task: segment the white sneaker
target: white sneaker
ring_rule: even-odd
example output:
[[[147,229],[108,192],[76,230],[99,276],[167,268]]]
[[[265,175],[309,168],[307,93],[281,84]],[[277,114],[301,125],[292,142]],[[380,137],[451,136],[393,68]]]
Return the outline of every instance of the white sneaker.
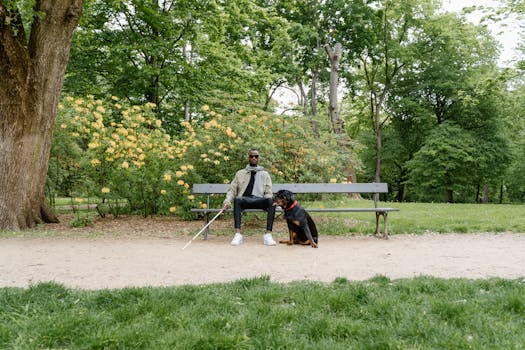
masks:
[[[243,242],[243,237],[241,233],[235,233],[234,237],[231,242],[231,245],[238,246],[242,244]]]
[[[275,240],[272,238],[272,234],[270,233],[266,233],[265,235],[264,233],[263,239],[264,245],[271,246],[275,246],[276,244]]]

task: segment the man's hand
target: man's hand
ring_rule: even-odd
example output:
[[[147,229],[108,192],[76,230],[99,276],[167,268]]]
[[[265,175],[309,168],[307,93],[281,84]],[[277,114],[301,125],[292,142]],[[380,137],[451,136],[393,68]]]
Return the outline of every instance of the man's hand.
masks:
[[[230,203],[226,202],[224,204],[223,202],[222,210],[226,210],[226,209],[230,208]]]

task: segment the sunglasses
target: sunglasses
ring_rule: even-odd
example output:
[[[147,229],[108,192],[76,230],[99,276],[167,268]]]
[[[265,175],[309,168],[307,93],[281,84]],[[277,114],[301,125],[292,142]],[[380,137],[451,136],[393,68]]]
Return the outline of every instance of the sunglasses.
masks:
[[[259,155],[249,155],[249,158],[259,158]]]

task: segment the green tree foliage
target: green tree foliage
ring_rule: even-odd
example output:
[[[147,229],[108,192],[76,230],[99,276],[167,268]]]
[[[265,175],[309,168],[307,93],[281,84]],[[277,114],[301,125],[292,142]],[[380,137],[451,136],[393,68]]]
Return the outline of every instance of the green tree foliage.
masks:
[[[372,12],[368,19],[363,35],[365,44],[357,55],[359,66],[359,84],[356,88],[357,93],[369,103],[366,111],[375,139],[375,167],[374,181],[381,182],[381,160],[383,152],[383,127],[390,122],[391,113],[383,113],[387,106],[387,101],[399,80],[401,74],[414,68],[421,54],[419,42],[424,21],[434,14],[438,4],[434,1],[423,1],[413,0],[393,1],[387,0],[385,1],[376,1],[370,6]]]
[[[512,141],[512,160],[505,176],[504,184],[509,201],[518,202],[525,202],[525,117],[523,113],[525,109],[525,84],[521,79],[516,82],[517,88],[508,93],[504,103],[508,126],[506,135],[506,139]]]
[[[444,122],[435,128],[431,133],[421,148],[407,164],[409,171],[409,176],[408,187],[418,187],[417,194],[423,194],[426,200],[434,200],[441,201],[444,199],[448,202],[454,202],[454,192],[461,189],[462,186],[468,185],[469,174],[476,164],[476,142],[475,138],[453,122]],[[446,198],[444,193],[443,188],[446,192]]]
[[[132,104],[149,102],[157,104],[157,112],[164,122],[177,125],[180,120],[189,120],[199,107],[218,95],[222,96],[223,107],[239,101],[259,101],[261,105],[269,106],[271,86],[277,86],[287,68],[284,57],[289,53],[285,20],[258,6],[252,0],[234,1],[193,0],[152,2],[143,0],[121,1],[102,1],[94,0],[89,3],[88,10],[74,39],[71,62],[66,81],[66,91],[76,95],[89,93],[99,97],[109,94],[128,99]]]
[[[465,176],[465,179],[451,179],[455,183],[465,183],[470,185],[462,187],[462,192],[455,191],[461,201],[478,201],[481,187],[490,186],[494,195],[510,159],[509,146],[503,133],[502,99],[505,81],[495,67],[496,51],[496,44],[484,27],[474,26],[461,17],[450,14],[436,16],[425,22],[419,34],[418,47],[419,57],[412,65],[401,71],[398,83],[394,85],[388,101],[389,113],[392,117],[392,121],[386,134],[384,159],[387,181],[398,185],[397,200],[422,198],[427,190],[423,188],[420,194],[417,187],[412,186],[409,192],[405,191],[404,184],[408,179],[407,162],[421,152],[434,128],[448,121],[465,130],[466,133],[477,140],[477,154],[472,153],[476,160],[476,165],[469,173],[455,172],[453,176]],[[441,188],[442,193],[452,194],[446,186]],[[435,143],[435,136],[431,143]]]

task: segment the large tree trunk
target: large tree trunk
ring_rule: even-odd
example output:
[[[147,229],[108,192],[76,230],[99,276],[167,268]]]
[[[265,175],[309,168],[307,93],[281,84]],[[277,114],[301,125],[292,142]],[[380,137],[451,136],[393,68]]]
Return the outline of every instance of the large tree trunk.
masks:
[[[30,228],[41,222],[57,222],[57,217],[47,208],[44,192],[54,123],[68,59],[73,31],[76,27],[82,11],[83,0],[40,0],[36,2],[34,20],[28,41],[22,23],[22,19],[16,10],[10,10],[4,5],[4,1],[0,0],[0,89],[0,229],[15,230]]]

